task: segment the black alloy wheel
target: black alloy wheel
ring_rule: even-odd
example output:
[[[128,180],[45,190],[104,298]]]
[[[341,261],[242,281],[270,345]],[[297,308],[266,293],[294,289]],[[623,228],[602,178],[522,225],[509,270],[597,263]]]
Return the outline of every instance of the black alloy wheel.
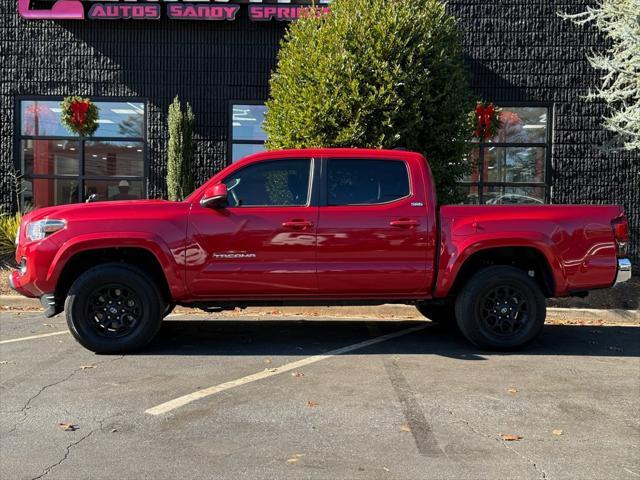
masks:
[[[142,303],[139,297],[133,290],[122,284],[110,284],[95,290],[90,294],[87,304],[87,316],[98,333],[106,337],[117,338],[131,334],[141,323],[143,316],[143,310]]]
[[[157,284],[143,271],[135,266],[122,263],[110,263],[96,266],[80,275],[74,282],[69,290],[65,303],[65,310],[68,326],[75,339],[86,348],[95,352],[108,354],[133,352],[142,349],[153,339],[160,327],[166,308],[166,301],[161,294]]]
[[[505,337],[509,337],[517,334],[526,327],[526,325],[531,319],[528,313],[528,305],[525,293],[513,286],[500,286],[490,290],[483,295],[478,305],[479,309],[478,314],[486,329],[498,336]]]
[[[455,310],[457,324],[466,338],[479,347],[494,350],[512,350],[526,345],[541,334],[546,316],[546,300],[538,283],[525,272],[515,267],[503,266],[486,267],[479,271],[465,284],[456,301]]]

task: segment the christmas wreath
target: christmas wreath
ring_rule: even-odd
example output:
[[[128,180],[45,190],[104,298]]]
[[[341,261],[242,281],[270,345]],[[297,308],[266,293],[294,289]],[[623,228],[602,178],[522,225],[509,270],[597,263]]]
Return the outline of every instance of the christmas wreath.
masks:
[[[63,123],[68,130],[80,136],[90,136],[97,130],[98,126],[99,109],[91,100],[77,96],[69,96],[64,99],[61,104],[61,117]]]
[[[476,106],[475,110],[472,114],[474,118],[474,122],[476,127],[474,133],[474,137],[487,139],[492,138],[497,134],[500,127],[500,118],[501,110],[493,105],[493,103],[482,102],[478,102]]]

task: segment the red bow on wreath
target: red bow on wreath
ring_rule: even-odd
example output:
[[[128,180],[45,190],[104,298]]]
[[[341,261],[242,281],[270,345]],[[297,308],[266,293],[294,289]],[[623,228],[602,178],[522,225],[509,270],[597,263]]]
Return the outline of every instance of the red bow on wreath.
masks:
[[[70,106],[72,113],[72,121],[75,125],[79,127],[85,124],[86,116],[90,106],[88,102],[73,102]]]
[[[481,103],[478,103],[476,107],[475,112],[477,120],[477,127],[474,133],[475,136],[478,137],[490,138],[492,136],[492,124],[496,111],[492,103],[485,106]]]

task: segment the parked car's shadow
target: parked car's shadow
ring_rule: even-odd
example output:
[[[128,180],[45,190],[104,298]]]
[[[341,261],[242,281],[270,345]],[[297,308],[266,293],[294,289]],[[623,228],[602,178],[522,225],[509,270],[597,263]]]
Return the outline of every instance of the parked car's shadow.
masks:
[[[331,350],[365,341],[377,336],[424,325],[424,329],[346,353],[361,355],[393,354],[398,355],[423,354],[433,354],[465,360],[482,360],[493,355],[567,355],[640,357],[640,327],[577,325],[546,325],[542,337],[519,351],[504,353],[489,352],[478,349],[465,340],[455,329],[442,327],[428,322],[408,321],[328,320],[222,320],[208,320],[166,320],[155,340],[140,354],[147,355],[179,355],[242,356],[246,355],[265,356],[307,356],[326,353]]]

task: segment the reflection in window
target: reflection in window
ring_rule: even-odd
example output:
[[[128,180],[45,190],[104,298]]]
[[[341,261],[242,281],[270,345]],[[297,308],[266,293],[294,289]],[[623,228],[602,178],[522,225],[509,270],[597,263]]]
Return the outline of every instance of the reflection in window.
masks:
[[[233,163],[251,154],[260,152],[265,150],[264,143],[267,138],[266,134],[262,128],[266,111],[265,105],[251,105],[235,104],[232,106],[231,119],[231,158]]]
[[[69,179],[57,178],[51,179],[33,178],[31,179],[25,179],[23,183],[23,190],[22,195],[24,204],[39,207],[72,203],[77,202],[79,191],[79,181],[76,179]]]
[[[95,195],[95,201],[118,200],[135,200],[144,198],[143,181],[125,180],[109,180],[87,179],[85,185],[84,197],[88,199],[90,195]]]
[[[99,109],[98,129],[92,137],[82,138],[68,131],[61,122],[61,99],[49,100],[25,100],[20,102],[20,168],[24,176],[22,199],[24,206],[39,207],[84,201],[88,199],[97,200],[137,199],[145,197],[145,126],[146,108],[144,103],[134,101],[128,102],[94,101]]]
[[[80,142],[76,141],[60,140],[21,140],[21,155],[23,168],[23,172],[27,175],[54,175],[64,176],[69,175],[78,176],[80,168]]]
[[[548,165],[550,160],[549,109],[545,107],[532,106],[528,107],[503,107],[500,128],[495,137],[488,139],[480,139],[470,156],[472,166],[470,174],[461,180],[467,195],[465,203],[510,204],[544,203],[548,195]]]
[[[272,206],[303,206],[307,204],[310,188],[310,160],[299,159],[294,160],[283,160],[264,162],[253,164],[233,173],[223,181],[227,185],[229,205],[233,207]]]
[[[544,183],[545,177],[545,148],[535,147],[513,147],[509,148],[495,147],[492,146],[485,149],[486,177],[487,182],[529,183],[533,182],[540,183]]]
[[[144,103],[130,102],[106,102],[96,101],[95,103],[99,110],[98,128],[92,137],[135,137],[140,138],[144,137],[145,107]],[[61,121],[62,110],[60,106],[61,101],[49,101],[33,100],[21,102],[21,135],[26,136],[52,136],[73,137],[77,135],[67,130]]]
[[[484,202],[488,204],[500,205],[535,204],[539,204],[544,203],[545,197],[545,187],[532,187],[496,186],[487,186],[485,189],[485,197]]]
[[[232,148],[232,162],[235,162],[243,158],[252,154],[261,152],[265,150],[264,144],[234,144]]]
[[[386,203],[406,197],[410,192],[408,173],[406,165],[403,161],[387,160],[363,160],[329,159],[328,164],[328,175],[327,185],[328,193],[328,205],[332,206],[349,205],[369,205]]]
[[[144,144],[140,142],[92,141],[87,141],[85,144],[85,175],[98,176],[141,177],[144,173]]]

